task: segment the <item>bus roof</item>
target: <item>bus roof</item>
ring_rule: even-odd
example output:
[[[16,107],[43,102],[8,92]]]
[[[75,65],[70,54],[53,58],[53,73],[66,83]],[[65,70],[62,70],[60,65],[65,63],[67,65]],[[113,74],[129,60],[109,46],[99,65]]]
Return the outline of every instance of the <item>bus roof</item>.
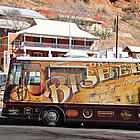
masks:
[[[16,57],[17,60],[22,60],[22,61],[26,60],[24,61],[30,60],[34,60],[34,61],[38,60],[43,61],[74,61],[89,62],[126,62],[139,63],[140,61],[140,59],[136,59],[124,58],[120,59],[112,58],[109,59],[105,58],[94,58],[90,57],[86,58],[77,58],[63,57],[23,57],[19,56],[21,57]]]

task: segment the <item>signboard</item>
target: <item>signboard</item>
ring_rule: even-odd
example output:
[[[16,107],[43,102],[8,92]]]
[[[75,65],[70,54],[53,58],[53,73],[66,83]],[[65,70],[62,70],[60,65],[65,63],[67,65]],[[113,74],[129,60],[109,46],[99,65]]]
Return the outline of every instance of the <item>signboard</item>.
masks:
[[[4,69],[6,73],[8,71],[9,61],[9,56],[8,51],[4,51]]]

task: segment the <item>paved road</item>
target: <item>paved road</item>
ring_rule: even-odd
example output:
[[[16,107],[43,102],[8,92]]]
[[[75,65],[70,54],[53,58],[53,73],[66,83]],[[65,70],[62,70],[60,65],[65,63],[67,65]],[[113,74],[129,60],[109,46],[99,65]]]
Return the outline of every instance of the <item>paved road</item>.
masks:
[[[47,140],[73,140],[73,139],[78,140],[88,140],[90,139],[95,140],[93,139],[100,140],[136,140],[140,139],[140,134],[139,127],[136,128],[131,126],[125,127],[116,126],[102,125],[96,125],[90,126],[92,125],[85,126],[81,126],[69,125],[61,127],[47,127],[42,124],[37,122],[33,122],[14,120],[1,117],[0,118],[0,140]]]

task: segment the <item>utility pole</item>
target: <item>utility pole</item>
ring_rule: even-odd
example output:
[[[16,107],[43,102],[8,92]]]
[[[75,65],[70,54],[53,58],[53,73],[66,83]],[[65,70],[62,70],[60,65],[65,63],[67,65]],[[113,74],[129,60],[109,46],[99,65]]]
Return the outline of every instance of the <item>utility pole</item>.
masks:
[[[118,58],[118,12],[117,14],[116,27],[116,58]]]

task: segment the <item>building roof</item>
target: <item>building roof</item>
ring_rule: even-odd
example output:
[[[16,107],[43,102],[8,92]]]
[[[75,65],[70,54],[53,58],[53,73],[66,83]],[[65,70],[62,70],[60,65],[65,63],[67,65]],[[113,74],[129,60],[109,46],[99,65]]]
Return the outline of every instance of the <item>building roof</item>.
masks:
[[[102,21],[92,20],[94,19],[87,17],[80,17],[79,20],[90,22],[101,24],[105,22]]]
[[[0,28],[13,29],[16,27],[17,30],[19,30],[27,28],[32,25],[29,24],[29,23],[22,21],[16,21],[4,19],[0,19]]]
[[[46,17],[33,10],[25,9],[16,8],[4,6],[0,6],[0,14],[3,15],[4,15],[4,11],[17,10],[21,11],[20,12],[23,16],[24,17],[33,18],[46,19]]]
[[[125,48],[127,48],[132,52],[140,52],[140,47],[132,46],[128,46]]]
[[[95,20],[92,18],[90,17],[80,16],[76,18],[80,21],[82,21],[91,22],[100,24],[105,23],[103,21]],[[66,18],[66,16],[68,20],[69,19],[69,15],[64,14],[60,14],[58,15],[60,19],[62,18]],[[76,17],[74,16],[70,17],[73,19]]]
[[[98,40],[99,38],[84,31],[79,28],[78,27],[75,23],[64,22],[60,21],[49,20],[35,19],[36,25],[33,26],[27,29],[17,32],[17,33],[22,34],[33,34],[49,36],[53,36],[66,37],[79,38],[92,40],[95,39],[93,40]]]
[[[55,61],[71,61],[75,62],[73,61],[78,62],[78,61],[81,62],[131,62],[135,63],[139,62],[139,59],[122,58],[120,59],[119,57],[118,59],[114,58],[103,58],[105,59],[101,58],[97,58],[89,57],[83,59],[83,57],[77,58],[63,57],[29,57],[19,56],[21,57],[16,57],[17,60],[23,60],[27,61],[28,60],[32,60],[36,61],[36,60]]]

